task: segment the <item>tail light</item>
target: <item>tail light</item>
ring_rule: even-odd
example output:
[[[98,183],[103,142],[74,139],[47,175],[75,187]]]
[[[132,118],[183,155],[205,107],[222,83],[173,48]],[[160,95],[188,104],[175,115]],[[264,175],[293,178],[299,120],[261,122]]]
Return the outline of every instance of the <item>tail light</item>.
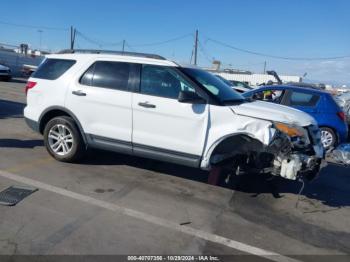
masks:
[[[346,116],[344,112],[342,111],[340,112],[337,113],[337,114],[340,119],[345,122],[346,122]]]
[[[25,87],[25,94],[27,95],[29,89],[31,89],[35,87],[37,83],[36,82],[28,81]]]

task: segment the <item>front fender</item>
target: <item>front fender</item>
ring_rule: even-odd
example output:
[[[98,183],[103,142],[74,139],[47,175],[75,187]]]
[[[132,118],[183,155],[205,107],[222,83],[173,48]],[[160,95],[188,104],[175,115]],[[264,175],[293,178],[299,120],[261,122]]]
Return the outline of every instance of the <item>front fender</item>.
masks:
[[[259,127],[262,128],[253,133],[248,131],[253,131],[248,128],[247,131],[240,131],[233,133],[227,134],[215,140],[208,148],[203,156],[201,163],[201,168],[208,171],[211,167],[210,161],[215,151],[218,147],[223,145],[225,141],[230,141],[230,147],[232,147],[231,151],[235,151],[240,150],[246,152],[250,149],[255,151],[259,151],[261,149],[265,146],[269,145],[273,138],[275,133],[275,129],[271,128],[271,124]],[[234,143],[231,142],[234,141]]]

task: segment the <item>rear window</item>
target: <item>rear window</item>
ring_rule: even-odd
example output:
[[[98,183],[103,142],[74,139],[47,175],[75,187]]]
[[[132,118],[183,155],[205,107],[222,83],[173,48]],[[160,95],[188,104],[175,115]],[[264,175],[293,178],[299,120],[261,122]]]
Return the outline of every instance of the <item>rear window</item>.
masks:
[[[291,94],[290,101],[290,105],[293,106],[315,106],[319,100],[320,96],[315,94],[306,93],[298,92],[294,92]]]
[[[113,89],[125,91],[128,90],[128,83],[130,71],[130,63],[119,62],[100,61],[93,64],[84,74],[80,79],[80,83],[83,85]]]
[[[75,60],[57,59],[46,59],[39,67],[36,72],[32,75],[32,77],[41,79],[52,80],[58,79],[61,76],[70,68],[77,62]]]

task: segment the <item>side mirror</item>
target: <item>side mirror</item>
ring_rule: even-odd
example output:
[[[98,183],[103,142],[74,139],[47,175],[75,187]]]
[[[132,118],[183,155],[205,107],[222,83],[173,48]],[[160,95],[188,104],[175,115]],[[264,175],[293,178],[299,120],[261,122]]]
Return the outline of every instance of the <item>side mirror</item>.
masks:
[[[201,97],[197,94],[193,92],[189,91],[180,91],[179,95],[178,100],[180,103],[200,104],[205,104],[206,102],[206,100]]]

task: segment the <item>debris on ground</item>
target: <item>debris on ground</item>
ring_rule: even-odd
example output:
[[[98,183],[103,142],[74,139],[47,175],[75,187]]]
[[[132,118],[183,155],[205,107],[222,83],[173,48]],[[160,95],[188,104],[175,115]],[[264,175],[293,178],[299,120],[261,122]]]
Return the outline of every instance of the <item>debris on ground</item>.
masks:
[[[350,144],[340,144],[336,149],[331,152],[328,156],[329,161],[334,163],[346,165],[350,165]]]

